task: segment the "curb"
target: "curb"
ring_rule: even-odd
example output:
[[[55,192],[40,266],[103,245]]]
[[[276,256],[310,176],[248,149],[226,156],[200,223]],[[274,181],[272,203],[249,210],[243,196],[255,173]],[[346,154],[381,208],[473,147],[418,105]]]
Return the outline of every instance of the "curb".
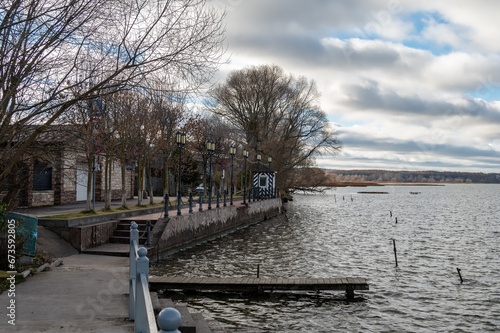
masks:
[[[58,259],[56,260],[50,264],[48,263],[46,263],[38,267],[35,271],[38,273],[42,272],[48,268],[51,269],[57,267],[63,263],[63,261],[62,259]],[[23,276],[25,279],[31,274],[34,269],[28,269],[19,274],[18,272],[18,274]]]

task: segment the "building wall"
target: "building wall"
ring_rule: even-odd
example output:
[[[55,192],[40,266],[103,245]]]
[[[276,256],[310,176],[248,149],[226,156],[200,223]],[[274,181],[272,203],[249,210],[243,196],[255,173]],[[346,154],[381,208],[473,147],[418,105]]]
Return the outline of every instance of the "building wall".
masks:
[[[121,189],[122,187],[122,183],[121,166],[119,160],[114,160],[111,164],[111,200],[120,200],[122,193]],[[105,158],[100,158],[100,172],[96,176],[96,201],[105,201],[105,186],[104,182],[105,178]],[[126,169],[126,188],[127,198],[133,198],[134,188],[134,177],[133,170]]]
[[[77,171],[78,167],[87,169],[86,155],[82,153],[77,153],[66,150],[61,150],[52,157],[52,190],[42,191],[33,191],[33,177],[32,175],[33,163],[27,168],[32,171],[28,176],[30,180],[29,185],[27,190],[28,206],[38,206],[61,205],[75,203],[77,202],[77,182],[79,181],[86,186],[87,179],[77,180]],[[119,161],[113,161],[111,172],[111,188],[112,200],[117,200],[121,199],[121,169]],[[104,201],[104,164],[105,160],[101,157],[100,161],[101,165],[100,171],[96,173],[96,192],[95,190],[96,201]],[[126,184],[127,198],[133,198],[133,170],[126,170]]]
[[[50,206],[54,205],[55,200],[54,199],[54,191],[50,190],[46,190],[48,191],[33,191],[32,193],[31,206]]]

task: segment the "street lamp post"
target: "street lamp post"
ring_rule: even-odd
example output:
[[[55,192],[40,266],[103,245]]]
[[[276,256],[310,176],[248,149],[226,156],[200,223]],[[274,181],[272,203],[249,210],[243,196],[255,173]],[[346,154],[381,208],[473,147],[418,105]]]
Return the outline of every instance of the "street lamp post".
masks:
[[[230,148],[231,162],[231,184],[230,203],[231,207],[233,204],[233,195],[234,191],[233,178],[234,169],[233,168],[234,161],[234,157],[236,153],[236,148],[233,144]]]
[[[211,210],[211,206],[212,178],[212,155],[215,150],[215,142],[212,140],[208,140],[206,146],[207,149],[209,153],[209,186],[208,190],[209,194],[208,206],[208,210]]]
[[[100,171],[100,169],[99,162],[96,163],[96,157],[94,154],[93,158],[92,175],[92,205],[93,205],[92,209],[95,210],[95,189],[96,177],[96,173]]]
[[[258,163],[257,181],[257,199],[260,200],[260,163],[262,159],[262,155],[259,151],[256,156]]]
[[[182,147],[185,145],[186,141],[186,136],[184,132],[177,131],[176,136],[176,143],[178,144],[179,152],[179,171],[178,186],[177,207],[178,205],[177,215],[181,216],[181,175],[182,175],[181,171],[182,163]]]
[[[247,184],[246,166],[246,162],[249,155],[248,151],[245,149],[243,150],[244,164],[244,197],[243,204],[246,204],[246,200]]]
[[[268,166],[270,170],[268,171],[271,172],[271,169],[272,157],[270,154],[268,157]],[[269,189],[269,186],[268,186],[267,197],[270,198],[272,197],[272,189],[273,188]]]

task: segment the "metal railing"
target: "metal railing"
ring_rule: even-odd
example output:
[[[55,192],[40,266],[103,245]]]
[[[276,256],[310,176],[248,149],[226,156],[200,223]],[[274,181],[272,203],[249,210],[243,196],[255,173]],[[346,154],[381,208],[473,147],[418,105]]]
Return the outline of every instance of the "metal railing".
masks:
[[[129,319],[134,321],[134,333],[146,333],[179,332],[178,329],[181,323],[181,315],[176,309],[170,308],[164,309],[159,313],[157,323],[160,328],[159,332],[156,323],[152,303],[149,290],[149,260],[147,257],[147,249],[143,247],[138,248],[139,234],[137,223],[132,222],[130,229],[129,279]]]

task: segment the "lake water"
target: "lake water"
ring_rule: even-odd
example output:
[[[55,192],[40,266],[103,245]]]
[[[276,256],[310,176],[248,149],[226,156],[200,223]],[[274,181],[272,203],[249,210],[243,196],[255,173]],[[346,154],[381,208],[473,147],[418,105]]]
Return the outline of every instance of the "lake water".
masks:
[[[314,195],[295,195],[293,202],[288,203],[286,217],[272,219],[177,253],[153,267],[152,274],[225,277],[255,277],[258,263],[261,277],[363,277],[368,279],[370,291],[357,292],[355,301],[347,301],[343,292],[313,292],[299,295],[274,293],[253,297],[237,294],[209,293],[189,295],[169,295],[210,319],[217,320],[229,332],[499,332],[500,326],[500,185],[393,186],[380,187],[341,188]],[[398,264],[396,268],[392,240],[396,241]],[[384,191],[388,194],[361,194],[360,191]],[[460,268],[465,282],[461,283],[456,268]]]

